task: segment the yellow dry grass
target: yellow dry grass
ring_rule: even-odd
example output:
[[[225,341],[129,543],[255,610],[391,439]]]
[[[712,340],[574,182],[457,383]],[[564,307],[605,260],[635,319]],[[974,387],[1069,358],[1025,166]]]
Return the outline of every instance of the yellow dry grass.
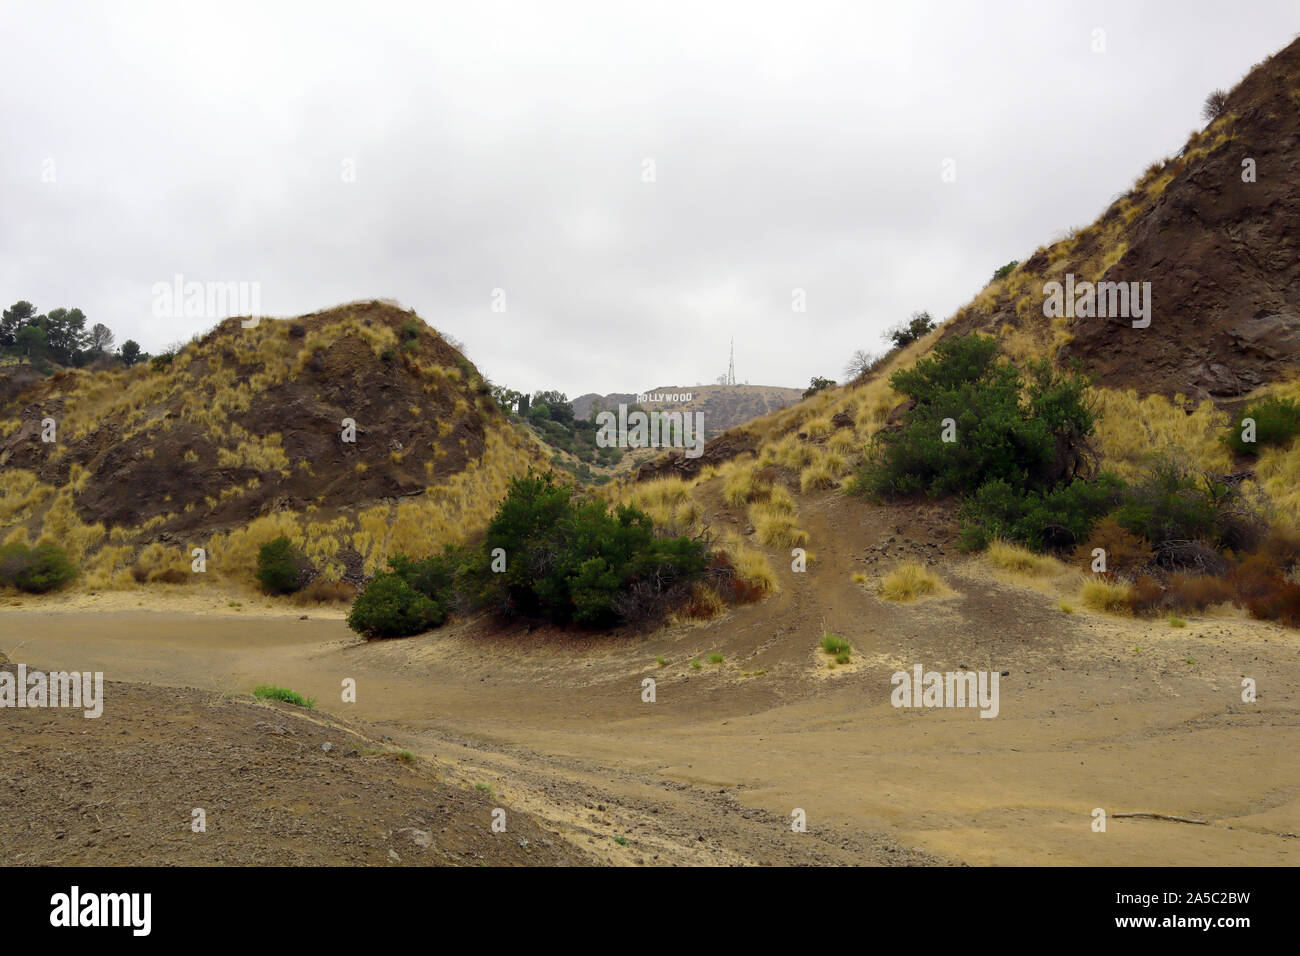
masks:
[[[643,483],[635,483],[614,487],[607,497],[617,504],[630,504],[647,513],[656,526],[671,535],[696,535],[703,529],[704,508],[693,497],[692,488],[678,478],[666,477]]]
[[[119,545],[105,544],[83,566],[82,581],[89,590],[131,590],[137,586],[131,571],[132,559],[135,549],[132,545]]]
[[[1086,607],[1101,612],[1121,615],[1127,613],[1131,588],[1127,583],[1097,578],[1084,580],[1079,591],[1079,601]]]
[[[1232,460],[1230,453],[1220,440],[1227,430],[1229,422],[1226,414],[1215,409],[1212,402],[1202,401],[1190,415],[1185,410],[1186,402],[1179,395],[1172,401],[1160,395],[1141,397],[1133,390],[1092,389],[1091,396],[1098,413],[1095,436],[1103,467],[1112,470],[1127,480],[1138,476],[1154,455],[1172,456],[1187,462],[1199,471],[1225,473],[1231,470]]]
[[[802,493],[832,488],[838,486],[840,478],[848,471],[850,466],[848,460],[837,453],[827,450],[816,451],[813,461],[800,472],[800,489]]]
[[[755,517],[754,524],[757,538],[766,548],[787,549],[807,545],[809,538],[808,533],[798,527],[793,517],[782,515],[764,515]]]
[[[4,469],[0,474],[0,524],[7,524],[19,516],[32,512],[48,497],[57,490],[51,485],[40,482],[35,472],[21,469]]]
[[[1067,570],[1063,563],[1052,557],[1035,553],[1015,544],[999,540],[993,540],[984,554],[987,560],[1000,569],[1016,575],[1030,577],[1045,577],[1057,575]]]
[[[758,465],[752,461],[733,461],[724,464],[721,473],[724,477],[723,496],[727,503],[737,507],[742,507],[751,501],[757,494],[754,476]]]
[[[89,525],[82,522],[75,511],[74,494],[69,488],[59,492],[44,516],[38,544],[54,544],[62,548],[74,565],[79,565],[88,553],[100,544],[107,532],[102,524]]]
[[[748,545],[742,536],[731,532],[723,536],[722,542],[724,549],[730,556],[740,578],[765,593],[772,594],[780,590],[778,579],[766,555]]]
[[[1271,446],[1262,449],[1255,465],[1255,485],[1269,496],[1276,510],[1279,521],[1295,526],[1300,525],[1300,440],[1293,440],[1285,445]],[[1300,400],[1300,378],[1294,378],[1271,390],[1271,394],[1279,398]]]
[[[884,576],[878,586],[877,592],[882,599],[902,603],[908,603],[924,597],[938,596],[945,590],[939,578],[918,562],[904,562],[893,569]]]

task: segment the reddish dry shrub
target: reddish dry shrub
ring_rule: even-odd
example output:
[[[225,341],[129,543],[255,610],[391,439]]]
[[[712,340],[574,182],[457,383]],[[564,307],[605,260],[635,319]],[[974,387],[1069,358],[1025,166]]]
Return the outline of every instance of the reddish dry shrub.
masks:
[[[714,591],[728,604],[751,603],[762,599],[764,595],[762,589],[743,579],[737,571],[729,555],[723,551],[714,551],[704,573],[705,580],[712,586]]]
[[[1157,579],[1143,574],[1130,587],[1127,603],[1132,611],[1139,614],[1152,613],[1157,612],[1163,606],[1165,595],[1165,590]]]
[[[1144,538],[1124,528],[1113,516],[1105,518],[1096,524],[1088,538],[1075,552],[1075,559],[1090,569],[1093,559],[1093,550],[1099,548],[1104,549],[1106,556],[1106,571],[1111,572],[1133,572],[1146,566],[1151,562],[1152,552],[1151,544]]]
[[[1231,582],[1221,577],[1183,572],[1171,574],[1167,582],[1166,605],[1170,610],[1185,611],[1202,611],[1211,606],[1231,601],[1236,597],[1236,591]]]
[[[695,620],[708,620],[719,615],[726,607],[721,597],[711,586],[696,584],[692,588],[687,597],[678,608],[678,614],[682,617]]]
[[[1276,588],[1262,595],[1247,600],[1247,607],[1253,617],[1264,620],[1274,620],[1291,627],[1300,626],[1300,585],[1283,580]]]
[[[1277,590],[1280,585],[1286,583],[1282,572],[1268,555],[1257,552],[1246,557],[1229,573],[1229,579],[1238,595],[1248,601],[1252,599],[1261,598]]]
[[[1254,618],[1275,621],[1291,626],[1300,626],[1300,585],[1286,580],[1285,565],[1279,563],[1277,554],[1261,550],[1246,557],[1232,572],[1231,579],[1239,597]]]
[[[357,596],[357,589],[349,583],[341,581],[330,581],[318,577],[297,593],[296,598],[299,603],[326,603],[330,602],[349,603]]]
[[[1300,560],[1300,529],[1274,527],[1265,535],[1254,550],[1254,554],[1266,556],[1283,573]]]

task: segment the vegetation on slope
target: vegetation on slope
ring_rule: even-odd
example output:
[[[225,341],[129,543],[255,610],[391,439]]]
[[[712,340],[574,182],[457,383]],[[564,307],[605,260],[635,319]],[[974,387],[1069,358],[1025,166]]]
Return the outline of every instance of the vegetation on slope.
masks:
[[[482,531],[511,479],[540,461],[530,445],[503,419],[475,368],[414,314],[384,303],[357,303],[291,321],[264,320],[249,329],[230,318],[159,365],[139,364],[127,369],[67,370],[23,388],[0,409],[0,543],[61,546],[89,588],[131,588],[140,583],[218,580],[253,585],[259,548],[282,536],[307,559],[309,578],[358,584],[396,552],[424,553]],[[53,441],[42,440],[51,421]]]
[[[721,583],[730,578],[730,563],[711,555],[705,541],[695,537],[657,535],[650,515],[626,503],[611,509],[599,499],[578,498],[573,487],[557,481],[552,473],[514,477],[481,542],[467,548],[452,548],[415,560],[399,554],[390,559],[388,570],[375,575],[355,601],[349,619],[350,627],[367,636],[390,637],[416,633],[441,625],[449,608],[485,609],[500,617],[543,619],[555,624],[601,627],[663,617],[689,600],[696,584],[707,575]]]

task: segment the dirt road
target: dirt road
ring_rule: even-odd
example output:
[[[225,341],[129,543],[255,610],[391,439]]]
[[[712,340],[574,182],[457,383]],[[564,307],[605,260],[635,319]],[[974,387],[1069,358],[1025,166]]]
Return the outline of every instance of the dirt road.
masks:
[[[911,605],[883,603],[849,577],[865,563],[863,543],[889,538],[893,515],[826,496],[802,507],[817,558],[803,575],[782,567],[782,594],[704,625],[675,626],[647,636],[583,638],[547,631],[496,633],[482,623],[454,624],[420,638],[359,643],[340,621],[265,614],[7,609],[0,614],[0,649],[31,666],[104,671],[107,679],[244,694],[266,681],[316,696],[322,711],[367,722],[425,759],[448,781],[493,790],[599,859],[617,863],[1295,864],[1300,862],[1299,641],[1294,632],[1237,616],[1192,618],[1186,627],[1062,611],[1032,587],[1002,578],[979,562],[947,556],[939,563],[952,595]],[[1000,674],[999,714],[987,720],[974,708],[894,708],[890,676],[916,664],[937,671],[976,669]],[[844,636],[855,646],[853,663],[831,670],[817,643],[824,627]],[[356,681],[356,703],[343,703],[340,689],[348,677]],[[1242,701],[1242,678],[1254,679],[1259,699]],[[1139,816],[1136,812],[1205,821],[1203,825]],[[1093,831],[1097,808],[1108,816],[1105,832]],[[654,702],[643,701],[644,679],[654,679]],[[791,830],[797,810],[806,816],[807,832]]]

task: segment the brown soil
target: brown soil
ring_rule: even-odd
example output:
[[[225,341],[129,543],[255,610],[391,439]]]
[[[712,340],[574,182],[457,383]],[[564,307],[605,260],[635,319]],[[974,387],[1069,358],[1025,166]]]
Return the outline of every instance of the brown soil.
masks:
[[[0,764],[0,832],[9,865],[428,865],[432,864],[557,865],[590,863],[591,857],[525,812],[508,811],[505,833],[491,832],[492,811],[508,797],[447,784],[427,761],[400,759],[398,748],[364,726],[290,705],[192,690],[113,682],[104,686],[111,707],[97,720],[69,710],[6,710]],[[204,810],[206,830],[193,832],[194,809]]]
[[[624,864],[736,863],[1217,864],[1295,865],[1300,856],[1300,765],[1293,744],[1299,718],[1300,649],[1295,632],[1230,614],[1192,618],[1187,627],[1061,610],[1040,588],[1000,576],[982,563],[938,554],[941,514],[920,521],[906,508],[877,508],[831,493],[802,499],[799,519],[816,544],[808,573],[797,574],[775,553],[783,591],[707,624],[672,626],[651,634],[585,636],[548,630],[502,632],[481,621],[458,622],[417,638],[362,644],[338,620],[129,611],[85,613],[34,600],[0,613],[0,647],[30,666],[104,670],[109,679],[243,694],[270,681],[319,698],[319,710],[378,728],[451,787],[491,786],[511,812],[523,812],[601,862]],[[898,710],[889,705],[890,675],[917,663],[934,670],[976,669],[1001,671],[1001,714],[990,721],[971,709]],[[857,570],[876,577],[896,558],[928,557],[952,594],[907,606],[884,602],[849,576]],[[244,713],[236,704],[193,713],[184,731],[161,720],[176,703],[158,688],[139,690],[162,749],[233,731],[216,720]],[[78,717],[48,751],[18,743],[30,734],[0,734],[12,778],[56,753],[113,767],[112,751],[91,746]],[[179,833],[193,800],[122,789],[102,792],[105,807],[141,805]],[[51,840],[67,815],[45,800],[25,802],[4,815],[9,827]],[[831,670],[817,643],[824,628],[848,638],[855,648],[851,664]],[[285,818],[312,837],[329,801],[292,802]],[[227,813],[251,815],[261,807],[254,788],[230,796]],[[400,800],[373,826],[386,831],[408,826]],[[1205,820],[1205,826],[1115,815],[1139,811]],[[736,518],[714,497],[708,511],[715,526]],[[358,703],[339,702],[340,681],[357,680]],[[1099,806],[1111,816],[1106,833],[1092,832],[1092,811]],[[1258,681],[1258,702],[1241,702],[1242,677]],[[138,827],[107,860],[129,861]],[[808,833],[790,831],[794,809],[807,811]],[[656,680],[656,702],[642,702],[642,680]],[[266,836],[241,823],[251,847]],[[123,700],[114,690],[102,726]],[[254,774],[266,786],[286,773]]]
[[[223,427],[234,425],[259,438],[279,433],[288,468],[222,464],[218,453],[236,443],[228,438],[224,443],[186,411],[186,401],[203,395],[199,408],[211,405],[216,366],[233,372],[236,386],[265,370],[259,362],[243,362],[235,350],[245,332],[237,318],[225,320],[203,338],[183,378],[140,412],[160,426],[125,433],[123,422],[107,417],[87,435],[52,445],[41,442],[42,419],[52,416],[63,428],[66,393],[76,373],[64,372],[45,380],[10,376],[0,404],[0,418],[18,419],[21,425],[0,443],[0,464],[34,471],[43,482],[64,486],[74,463],[90,473],[76,500],[77,513],[84,522],[135,528],[158,515],[170,515],[152,534],[162,541],[237,527],[264,513],[316,506],[327,519],[334,509],[355,510],[377,500],[417,494],[459,472],[484,452],[487,424],[475,401],[488,387],[474,384],[476,373],[465,358],[411,312],[378,302],[355,304],[285,322],[291,341],[303,344],[314,327],[353,315],[363,324],[388,327],[398,334],[399,345],[383,356],[353,333],[315,350],[300,372],[258,394],[245,412],[232,415]],[[427,366],[459,370],[461,381],[448,380],[433,387],[415,365],[416,358]],[[255,479],[261,484],[212,508],[204,502]],[[153,373],[145,366],[110,372],[125,383]],[[339,440],[345,417],[356,421],[356,442]],[[412,322],[411,353],[401,345]]]

